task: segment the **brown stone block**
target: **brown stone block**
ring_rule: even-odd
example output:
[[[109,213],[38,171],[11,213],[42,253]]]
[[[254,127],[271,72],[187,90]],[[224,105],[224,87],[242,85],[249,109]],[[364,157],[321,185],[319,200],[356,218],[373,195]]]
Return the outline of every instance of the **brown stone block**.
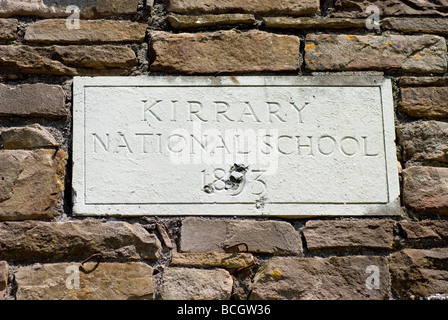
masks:
[[[407,240],[425,240],[429,239],[436,240],[448,240],[448,220],[427,220],[425,221],[401,221],[398,223]]]
[[[376,249],[389,250],[393,249],[394,231],[394,221],[390,220],[359,220],[354,221],[312,220],[307,222],[303,232],[306,240],[307,248],[311,250],[343,248],[348,249]]]
[[[17,34],[18,20],[16,19],[0,19],[0,40],[13,40],[17,38]]]
[[[232,291],[233,281],[231,276],[228,271],[221,269],[199,269],[189,268],[169,267],[164,270],[159,291],[162,299],[165,300],[229,300]]]
[[[418,87],[441,86],[448,86],[448,77],[428,77],[420,77],[410,76],[406,76],[400,78],[398,83],[400,87],[410,87],[414,86]]]
[[[218,267],[230,269],[234,269],[246,267],[256,262],[253,255],[249,253],[225,253],[219,252],[197,253],[185,253],[173,252],[172,256],[172,260],[170,265],[177,266],[189,266],[202,268]]]
[[[65,166],[67,158],[67,154],[61,150],[57,151],[54,149],[38,149],[33,151],[23,150],[0,150],[0,178],[2,183],[0,185],[0,220],[50,219],[54,218],[60,214],[56,206],[61,197],[61,193],[64,189],[65,171]]]
[[[399,252],[392,254],[390,258],[390,269],[392,284],[393,288],[404,298],[417,298],[421,297],[426,298],[433,295],[440,294],[448,294],[448,248],[435,248],[430,250],[410,249],[405,249]]]
[[[397,129],[397,135],[399,144],[402,148],[402,156],[404,161],[435,161],[443,163],[448,163],[448,123],[440,121],[431,120],[429,121],[421,121],[400,125]]]
[[[277,35],[261,31],[241,32],[234,30],[209,33],[189,33],[173,34],[161,31],[154,31],[150,33],[150,40],[154,61],[151,66],[151,71],[191,74],[214,74],[219,72],[238,73],[286,71],[296,71],[300,69],[300,41],[298,37],[286,35]]]
[[[137,59],[134,51],[125,46],[102,45],[88,46],[77,45],[63,46],[35,47],[24,45],[0,45],[0,72],[4,73],[19,74],[34,74],[67,75],[71,76],[80,75],[90,76],[97,75],[128,75],[136,69]]]
[[[398,70],[403,72],[424,73],[444,73],[447,69],[446,53],[447,51],[445,39],[441,37],[429,35],[417,36],[389,35],[347,35],[325,34],[310,34],[306,36],[305,57],[306,68],[312,71],[334,71],[377,70],[381,71]]]
[[[253,14],[218,14],[214,15],[210,14],[200,15],[180,15],[172,13],[168,15],[167,19],[172,27],[175,29],[188,29],[204,27],[222,25],[252,24],[256,21]]]
[[[405,206],[412,210],[418,214],[438,213],[444,215],[448,214],[448,168],[428,167],[412,167],[407,169],[403,170],[403,198]]]
[[[219,220],[196,218],[186,218],[182,223],[180,249],[185,252],[226,252],[225,247],[237,244],[243,242],[247,244],[250,253],[284,254],[299,254],[301,251],[301,241],[299,233],[294,229],[292,225],[286,222],[276,221],[227,220]],[[243,252],[246,248],[242,244],[238,249]]]
[[[448,18],[386,18],[382,20],[381,26],[385,30],[394,30],[406,33],[422,33],[433,34],[448,35]]]
[[[82,44],[108,42],[134,42],[141,43],[144,41],[147,25],[145,24],[122,20],[117,21],[109,20],[80,20],[80,29],[67,29],[65,19],[49,19],[47,20],[41,20],[34,23],[27,27],[24,38],[26,42],[47,43],[77,43]]]
[[[3,149],[25,149],[57,147],[58,144],[54,137],[46,130],[38,124],[35,124],[24,127],[14,127],[5,129],[0,132],[0,135],[3,142]]]
[[[390,0],[335,0],[331,16],[338,17],[365,18],[371,15],[371,12],[367,12],[367,6],[374,5],[379,8],[379,12],[382,17],[389,16],[448,16],[448,13],[446,1],[432,0],[408,0],[404,1]]]
[[[62,87],[56,85],[38,84],[8,85],[2,84],[0,82],[0,117],[18,116],[29,117],[60,118],[68,116],[68,111],[65,106],[65,96]]]
[[[291,29],[315,29],[319,28],[326,29],[335,29],[358,28],[365,28],[366,24],[365,19],[334,18],[289,17],[267,17],[263,18],[264,25],[268,28]]]
[[[15,274],[15,282],[17,286],[17,300],[122,300],[137,299],[152,300],[154,295],[153,268],[146,264],[138,262],[120,263],[102,263],[88,262],[81,266],[79,263],[61,263],[19,267]]]
[[[167,11],[179,13],[185,13],[189,14],[194,13],[250,13],[259,15],[264,14],[276,14],[299,15],[306,15],[320,12],[320,4],[319,0],[303,0],[299,1],[289,0],[279,0],[275,1],[269,0],[253,0],[249,1],[245,0],[170,0]]]
[[[93,18],[123,15],[136,14],[139,0],[78,0],[71,3],[66,1],[54,0],[28,0],[24,1],[10,0],[2,0],[0,3],[0,17],[27,16],[35,16],[47,18],[66,17],[70,16],[74,11],[67,7],[70,5],[75,5],[79,8],[81,17],[84,18]]]
[[[104,261],[110,260],[119,261],[154,260],[159,259],[161,247],[160,242],[155,235],[149,233],[140,225],[117,221],[103,222],[99,220],[86,220],[55,222],[32,221],[14,222],[0,222],[0,258],[13,262],[40,262],[79,261],[83,260],[95,253],[102,253]]]
[[[399,110],[413,117],[423,117],[437,119],[448,118],[448,86],[446,87],[426,87],[404,88],[400,88],[401,99],[398,104]]]
[[[387,261],[384,257],[372,256],[348,256],[344,257],[318,258],[274,257],[264,262],[254,277],[250,300],[371,300],[388,299],[390,295],[390,278],[388,270]]]

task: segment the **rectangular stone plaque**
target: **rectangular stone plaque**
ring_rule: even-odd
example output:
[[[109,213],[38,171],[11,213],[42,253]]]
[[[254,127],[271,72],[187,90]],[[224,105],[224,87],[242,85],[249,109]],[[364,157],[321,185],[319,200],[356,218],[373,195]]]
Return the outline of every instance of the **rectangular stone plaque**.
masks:
[[[287,217],[326,216],[397,215],[400,207],[398,174],[395,144],[394,114],[391,81],[382,77],[338,76],[298,77],[294,76],[180,77],[153,76],[149,77],[75,77],[73,109],[73,186],[74,214],[131,216],[146,215],[187,215],[282,216]]]

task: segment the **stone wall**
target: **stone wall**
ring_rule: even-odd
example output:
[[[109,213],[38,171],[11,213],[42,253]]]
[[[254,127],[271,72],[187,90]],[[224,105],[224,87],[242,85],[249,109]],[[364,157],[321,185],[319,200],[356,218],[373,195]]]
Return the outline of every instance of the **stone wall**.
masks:
[[[448,6],[444,1],[428,0],[352,0],[252,1],[230,0],[109,0],[73,1],[81,10],[80,29],[67,29],[66,1],[28,0],[3,0],[0,7],[0,299],[353,299],[400,299],[441,298],[448,295],[448,91],[447,62]],[[402,190],[402,216],[393,217],[296,219],[208,217],[76,218],[71,213],[71,112],[73,76],[200,75],[277,74],[308,75],[383,74],[393,80],[396,111],[397,152]],[[381,26],[379,30],[366,28],[366,7],[372,3],[380,8]]]

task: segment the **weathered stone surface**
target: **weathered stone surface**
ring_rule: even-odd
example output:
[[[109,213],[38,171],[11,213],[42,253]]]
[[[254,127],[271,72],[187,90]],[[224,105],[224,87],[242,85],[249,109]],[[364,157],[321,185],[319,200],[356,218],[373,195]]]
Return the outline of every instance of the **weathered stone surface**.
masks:
[[[39,84],[5,85],[0,83],[0,116],[23,116],[30,117],[34,116],[39,117],[54,118],[65,117],[68,115],[68,111],[65,106],[65,97],[62,87],[55,85]]]
[[[12,40],[17,38],[17,34],[18,20],[16,19],[0,19],[0,40]]]
[[[448,86],[448,77],[422,77],[406,76],[400,78],[398,83],[400,87],[417,86],[423,86],[421,87],[430,86]]]
[[[261,31],[238,32],[234,30],[209,33],[200,33],[192,34],[188,33],[174,34],[161,31],[151,31],[151,47],[155,59],[151,66],[151,70],[172,73],[202,74],[222,72],[242,73],[247,72],[278,71],[297,71],[300,67],[300,41],[298,37],[286,35],[277,35]]]
[[[404,205],[413,211],[418,214],[425,214],[434,212],[441,214],[448,214],[448,168],[428,167],[410,167],[410,168],[403,170],[403,197]]]
[[[0,261],[0,300],[4,300],[6,295],[8,281],[9,269],[8,265],[6,261]]]
[[[448,123],[432,120],[428,121],[422,121],[410,123],[398,126],[397,131],[398,144],[402,146],[402,157],[404,161],[435,161],[444,163],[448,163]]]
[[[429,0],[409,0],[405,1],[389,0],[336,0],[334,3],[334,7],[331,15],[337,17],[349,17],[366,18],[372,14],[366,10],[368,6],[373,5],[377,6],[380,10],[381,16],[396,16],[411,15],[418,16],[422,15],[433,16],[448,16],[447,1]]]
[[[102,45],[97,46],[53,46],[54,51],[61,59],[63,63],[71,67],[75,67],[79,75],[85,74],[86,75],[92,74],[117,75],[128,75],[134,70],[137,64],[137,60],[134,50],[124,46]]]
[[[160,295],[163,300],[229,300],[233,284],[232,278],[228,271],[221,269],[197,269],[187,268],[169,267],[164,270],[162,277],[162,282],[160,288]]]
[[[154,290],[153,277],[153,268],[143,263],[138,262],[120,263],[102,263],[88,262],[82,266],[78,263],[66,263],[48,264],[19,267],[14,277],[17,287],[17,300],[116,300],[139,299],[153,299]]]
[[[232,0],[171,0],[167,8],[167,11],[179,13],[227,13],[240,12],[258,14],[276,14],[299,15],[306,15],[319,12],[320,10],[320,4],[319,0],[304,0],[300,1],[286,0],[275,1],[267,0],[254,0],[250,1]]]
[[[448,118],[448,102],[447,98],[448,94],[448,86],[446,87],[427,87],[405,88],[400,88],[401,96],[401,100],[398,104],[399,110],[413,117],[444,118]]]
[[[385,258],[376,256],[349,256],[345,257],[317,258],[279,257],[271,258],[262,265],[253,279],[253,285],[250,299],[255,300],[341,300],[388,299],[390,290],[389,285],[390,278]],[[366,283],[373,285],[377,284],[368,279],[372,274],[368,266],[374,266],[378,271],[378,289],[369,289]]]
[[[24,127],[14,127],[5,129],[2,131],[0,133],[3,143],[3,149],[28,149],[33,148],[52,147],[56,147],[58,144],[54,137],[46,130],[38,124],[34,124]]]
[[[255,259],[252,254],[248,253],[223,253],[219,252],[199,253],[185,253],[173,252],[172,256],[172,260],[170,265],[177,266],[208,267],[218,267],[230,269],[234,269],[248,266],[255,262]]]
[[[324,34],[310,34],[306,36],[305,55],[306,67],[312,71],[322,71],[326,70],[337,71],[368,70],[386,70],[393,69],[405,72],[424,73],[446,73],[447,63],[445,56],[447,51],[445,39],[439,36],[425,35],[421,36],[385,35],[346,35]]]
[[[448,19],[444,18],[386,18],[382,20],[381,25],[384,30],[393,30],[402,32],[407,33],[426,33],[433,34],[448,35]]]
[[[397,222],[404,235],[408,240],[423,240],[427,239],[444,240],[448,240],[448,221],[444,220],[429,220],[425,221],[403,221]]]
[[[288,222],[274,221],[231,220],[217,220],[197,218],[186,218],[182,223],[180,249],[185,252],[225,252],[224,247],[243,242],[247,243],[250,253],[256,253],[283,254],[299,254],[301,250],[301,241],[299,233]],[[239,251],[245,251],[244,246],[240,246]]]
[[[336,248],[365,249],[376,249],[391,250],[393,247],[394,233],[394,221],[390,220],[357,220],[353,221],[335,220],[311,220],[307,222],[303,231],[308,249],[312,250]]]
[[[73,3],[61,0],[28,0],[24,1],[10,0],[2,0],[0,4],[0,17],[25,16],[35,16],[47,18],[62,17],[68,17],[75,11],[66,8]],[[125,1],[119,0],[77,0],[74,4],[79,8],[81,17],[84,18],[103,17],[121,15],[133,14],[137,13],[138,0],[129,0]]]
[[[390,270],[392,283],[392,287],[403,297],[408,298],[413,297],[426,297],[437,294],[446,294],[448,291],[448,248],[435,248],[429,250],[409,249],[405,249],[399,252],[392,254],[390,258]]]
[[[65,75],[83,75],[87,76],[100,75],[128,75],[135,70],[137,63],[137,59],[134,51],[125,46],[101,45],[90,46],[76,45],[63,46],[35,47],[24,45],[0,45],[0,72],[5,73]]]
[[[79,221],[57,222],[26,221],[22,222],[6,222],[0,223],[0,248],[1,246],[0,258],[12,262],[33,262],[80,261],[95,253],[102,252],[104,260],[112,259],[116,261],[154,260],[159,258],[161,247],[160,242],[155,235],[149,233],[140,225],[117,221],[104,222],[89,219]]]
[[[56,151],[53,149],[39,149],[34,151],[18,150],[0,150],[0,177],[1,181],[0,188],[0,220],[48,219],[52,219],[60,214],[55,207],[60,198],[60,193],[64,190],[65,166],[67,158],[67,154],[62,150]]]
[[[145,24],[123,20],[116,21],[110,20],[80,20],[80,29],[67,29],[65,19],[50,19],[37,21],[26,28],[24,39],[28,42],[47,43],[84,43],[103,42],[137,42],[141,43],[144,41],[147,25]]]
[[[175,29],[187,29],[203,27],[222,25],[249,24],[255,23],[255,18],[253,14],[224,14],[212,15],[208,14],[204,15],[179,15],[170,13],[167,18],[171,26]]]
[[[346,28],[365,28],[366,24],[365,19],[334,18],[320,18],[302,17],[298,18],[288,17],[264,17],[263,20],[264,25],[268,28],[304,29],[321,28],[341,29]]]

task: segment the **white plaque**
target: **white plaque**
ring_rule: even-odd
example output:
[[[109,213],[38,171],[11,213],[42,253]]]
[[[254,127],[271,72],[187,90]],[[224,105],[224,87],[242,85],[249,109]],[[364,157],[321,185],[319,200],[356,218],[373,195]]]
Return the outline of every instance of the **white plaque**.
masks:
[[[391,80],[381,77],[341,76],[298,77],[294,76],[182,77],[149,76],[145,77],[75,77],[73,109],[73,210],[75,215],[133,216],[144,215],[208,215],[297,217],[314,216],[371,216],[398,215],[400,207],[398,175],[395,144],[394,115]]]

